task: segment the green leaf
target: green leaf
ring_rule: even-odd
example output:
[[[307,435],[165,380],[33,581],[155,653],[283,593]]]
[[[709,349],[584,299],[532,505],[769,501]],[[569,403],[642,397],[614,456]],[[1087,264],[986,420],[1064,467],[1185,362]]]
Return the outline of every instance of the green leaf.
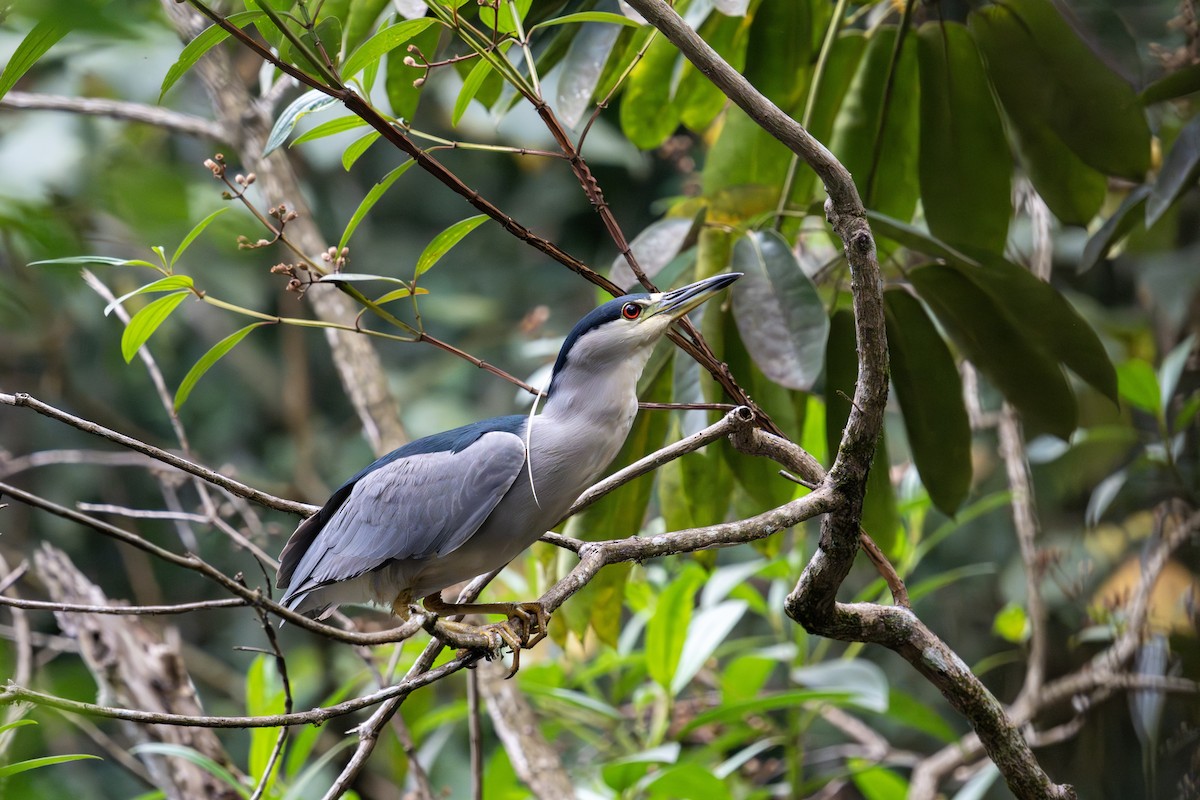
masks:
[[[6,779],[14,775],[31,770],[43,767],[80,760],[103,760],[98,756],[87,754],[72,754],[36,758],[22,761],[0,767],[0,779]]]
[[[488,219],[487,215],[480,214],[465,219],[455,223],[437,235],[425,248],[417,260],[414,275],[414,281],[434,266],[442,257],[468,234]]]
[[[1011,159],[1001,120],[994,103],[980,57],[969,31],[961,24],[929,22],[921,27],[917,35],[920,84],[920,183],[922,203],[930,230],[942,240],[1003,254],[1011,211]]]
[[[874,662],[856,658],[845,658],[807,664],[792,670],[791,675],[792,680],[809,688],[846,693],[845,703],[878,713],[884,713],[888,710],[889,682],[885,671]]]
[[[1126,197],[1118,208],[1087,241],[1077,267],[1079,273],[1086,272],[1108,255],[1109,251],[1125,237],[1144,217],[1140,213],[1154,188],[1150,185],[1144,183],[1134,188]]]
[[[346,23],[342,45],[344,54],[348,54],[356,48],[367,38],[379,17],[388,6],[388,0],[351,0],[345,19]],[[343,68],[343,78],[350,78],[354,73],[346,72]]]
[[[183,289],[192,289],[193,281],[191,277],[184,275],[171,275],[142,286],[115,299],[106,305],[102,315],[107,316],[116,308],[135,295]]]
[[[121,344],[122,354],[127,363],[131,361],[141,347],[174,310],[191,292],[186,291],[178,291],[153,301],[133,315],[123,333]]]
[[[342,65],[341,72],[343,79],[348,79],[364,69],[368,64],[392,50],[405,44],[438,21],[432,17],[422,17],[417,19],[405,20],[381,30],[356,49]]]
[[[624,87],[619,113],[621,129],[635,146],[644,150],[654,149],[663,143],[678,127],[680,120],[680,109],[673,99],[673,83],[672,78],[679,52],[665,37],[659,36],[652,42],[645,55],[634,67]]]
[[[371,209],[396,180],[416,163],[412,160],[408,160],[389,172],[372,187],[361,202],[349,221],[339,242],[338,249],[340,250],[346,247],[355,230]]]
[[[1008,0],[1002,4],[988,6],[971,13],[970,27],[988,64],[988,72],[1006,109],[1021,119],[1038,118],[1086,164],[1106,174],[1138,179],[1149,169],[1151,136],[1144,110],[1133,88],[1090,49],[1049,0]]]
[[[675,100],[680,110],[680,121],[691,130],[698,133],[704,133],[727,105],[728,100],[724,94],[708,77],[689,61],[684,61],[677,82]],[[721,14],[711,14],[697,31],[715,52],[735,69],[741,71],[745,62],[750,38],[747,34],[747,19],[728,16]],[[797,79],[793,85],[803,87],[805,82]],[[778,5],[790,7],[796,4],[768,4],[772,8]]]
[[[481,56],[464,80],[456,99],[451,117],[451,124],[456,127],[486,78],[493,72],[492,64]],[[501,58],[507,52],[507,48],[504,44],[500,46]]]
[[[1192,64],[1169,74],[1155,81],[1147,86],[1140,95],[1143,102],[1148,105],[1178,98],[1200,91],[1200,64]]]
[[[769,2],[757,5],[750,28],[744,72],[747,79],[770,100],[783,109],[792,109],[807,89],[809,81],[806,74],[814,55],[812,51],[813,36],[810,4],[795,2]]]
[[[336,98],[331,97],[317,90],[313,89],[305,93],[292,102],[280,115],[274,125],[263,150],[264,157],[283,145],[300,119],[309,114],[321,111],[337,103]]]
[[[770,379],[788,388],[810,390],[822,373],[826,340],[829,332],[829,319],[815,286],[801,268],[787,241],[776,231],[752,232],[736,242],[731,263],[732,269],[746,273],[732,293],[734,317],[743,342],[758,366]]]
[[[329,120],[318,125],[296,137],[288,147],[294,147],[302,143],[360,128],[368,124],[365,120],[355,115],[350,115]]]
[[[1028,639],[1030,634],[1030,625],[1028,617],[1023,607],[1017,604],[1009,603],[995,615],[992,628],[994,633],[1009,642],[1016,644],[1022,643]]]
[[[239,796],[248,800],[250,793],[237,779],[232,773],[211,758],[188,746],[162,742],[151,742],[136,745],[129,750],[134,755],[145,753],[182,758],[200,767],[233,789]]]
[[[854,695],[847,691],[832,691],[813,689],[804,689],[777,693],[733,703],[726,703],[701,713],[691,719],[680,731],[680,735],[685,734],[709,724],[744,720],[751,716],[774,710],[798,708],[804,704],[816,702],[843,705]]]
[[[568,14],[541,22],[532,26],[526,31],[530,36],[534,31],[553,26],[585,22],[606,23],[637,28],[642,24],[621,14],[606,12],[581,12]]]
[[[1067,440],[1076,426],[1076,406],[1074,396],[1057,362],[1045,349],[1047,342],[1033,341],[1023,326],[1017,324],[997,306],[992,298],[953,266],[935,264],[912,269],[908,275],[914,287],[968,359],[975,364],[1019,411],[1032,431],[1048,433]]]
[[[915,465],[934,505],[948,516],[953,516],[969,492],[972,473],[970,424],[963,400],[961,379],[952,355],[918,300],[901,288],[884,292],[886,324],[892,381],[903,415],[905,429]]]
[[[381,281],[398,284],[406,287],[409,285],[407,281],[391,276],[361,273],[333,273],[321,277],[317,282],[334,283],[352,283],[368,281]]]
[[[956,740],[958,735],[952,726],[945,721],[942,716],[925,703],[902,691],[891,687],[889,694],[887,717],[893,721],[899,722],[911,728],[928,734],[947,744]]]
[[[248,715],[257,716],[283,713],[285,709],[285,695],[278,679],[273,658],[259,653],[250,665],[246,680],[246,710]],[[250,730],[251,740],[248,762],[249,774],[260,780],[266,771],[278,737],[279,729],[258,727]],[[268,788],[280,766],[278,758],[272,767],[272,776],[266,780]]]
[[[4,733],[20,727],[30,726],[34,726],[38,724],[36,720],[26,719],[18,719],[8,723],[0,724],[0,733]]]
[[[891,770],[860,758],[849,758],[848,762],[851,778],[865,800],[905,800],[908,789],[908,782],[902,777]]]
[[[1131,359],[1117,366],[1118,388],[1120,396],[1133,406],[1156,416],[1160,413],[1160,396],[1161,392],[1157,376],[1152,366],[1141,359]]]
[[[696,675],[741,619],[749,606],[745,600],[727,600],[709,608],[705,608],[691,618],[686,627],[687,633],[681,650],[677,657],[669,687],[672,696],[677,696]],[[683,619],[677,623],[683,627]]]
[[[1185,192],[1196,185],[1197,175],[1200,175],[1200,115],[1183,127],[1165,159],[1146,205],[1146,228],[1154,226]]]
[[[852,174],[867,206],[902,220],[912,219],[920,193],[918,173],[918,148],[919,104],[908,100],[919,93],[916,47],[911,37],[906,37],[893,72],[892,56],[897,34],[895,26],[880,27],[869,40],[836,122],[830,142],[830,149]],[[887,116],[883,119],[884,101],[890,91],[891,99],[887,106]]]
[[[394,51],[387,59],[385,79],[385,88],[393,116],[398,119],[410,121],[415,117],[423,92],[424,85],[414,87],[414,82],[425,75],[425,69],[419,65],[409,66],[404,63],[404,59],[399,51]],[[413,37],[411,44],[433,59],[442,31],[440,26],[432,26]]]
[[[178,412],[201,377],[219,360],[231,350],[254,329],[272,323],[265,321],[249,325],[227,336],[207,351],[192,367],[186,375],[176,391],[174,399],[174,410]]]
[[[215,24],[208,27],[194,38],[183,48],[177,61],[168,69],[161,86],[158,100],[160,104],[170,88],[204,55],[230,35],[225,29]],[[237,28],[241,28],[264,17],[264,13],[260,11],[244,11],[226,16],[226,21]]]
[[[0,76],[0,99],[4,96],[33,65],[56,43],[65,36],[69,28],[60,18],[39,21],[16,48]]]
[[[645,786],[645,796],[654,800],[727,800],[733,796],[724,782],[710,772],[696,764],[680,764],[662,771]]]
[[[371,131],[346,147],[342,155],[342,164],[345,170],[349,171],[357,160],[380,138],[381,134],[377,131]]]
[[[677,742],[670,742],[653,748],[644,750],[609,762],[601,767],[601,773],[605,784],[619,792],[623,792],[631,787],[647,773],[651,764],[674,764],[678,759],[682,746]]]
[[[180,243],[170,261],[169,264],[172,268],[186,250],[199,235],[219,216],[229,210],[228,207],[223,207],[214,211],[207,216],[193,227]]]
[[[646,627],[645,640],[645,657],[649,676],[666,690],[670,691],[687,637],[689,625],[692,618],[696,594],[703,585],[705,572],[696,564],[688,564],[682,573],[669,584],[659,596],[655,610]]]
[[[118,266],[132,265],[145,266],[154,269],[159,269],[154,265],[144,261],[134,261],[112,257],[85,255],[83,256],[76,256],[30,262],[27,266],[70,265],[95,265]]]

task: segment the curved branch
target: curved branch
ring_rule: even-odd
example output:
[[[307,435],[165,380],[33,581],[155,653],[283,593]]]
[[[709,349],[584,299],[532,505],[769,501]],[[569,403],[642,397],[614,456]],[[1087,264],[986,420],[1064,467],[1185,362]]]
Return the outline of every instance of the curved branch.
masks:
[[[219,142],[228,139],[225,129],[216,122],[163,108],[134,102],[102,98],[86,98],[11,91],[0,98],[0,108],[27,110],[52,110],[138,122]]]

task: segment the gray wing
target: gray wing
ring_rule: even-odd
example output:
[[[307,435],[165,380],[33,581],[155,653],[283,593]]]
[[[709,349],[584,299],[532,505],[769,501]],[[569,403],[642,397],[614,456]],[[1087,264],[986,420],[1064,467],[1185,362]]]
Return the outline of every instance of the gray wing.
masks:
[[[441,557],[457,549],[473,535],[511,487],[525,462],[525,445],[518,435],[504,432],[488,432],[463,450],[416,454],[389,462],[359,478],[347,499],[311,539],[311,543],[288,577],[289,590],[282,602],[289,606],[318,586],[354,578],[393,560]]]

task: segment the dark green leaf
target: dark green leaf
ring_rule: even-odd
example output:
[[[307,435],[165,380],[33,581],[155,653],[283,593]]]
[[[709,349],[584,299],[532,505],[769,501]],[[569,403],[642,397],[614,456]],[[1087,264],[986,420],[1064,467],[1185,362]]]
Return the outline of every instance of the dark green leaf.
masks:
[[[194,281],[187,275],[172,275],[154,281],[149,284],[144,285],[117,298],[107,304],[103,311],[104,316],[108,316],[113,310],[135,295],[183,289],[191,289]]]
[[[806,89],[809,82],[802,77],[812,59],[812,20],[808,2],[767,2],[758,4],[751,24],[744,73],[746,77],[757,89],[778,106],[785,109],[793,108]]]
[[[895,688],[890,688],[887,717],[892,720],[897,721],[919,731],[932,735],[944,743],[950,743],[958,738],[958,734],[938,713],[923,702],[904,692]]]
[[[1200,64],[1192,64],[1169,74],[1153,82],[1142,91],[1141,98],[1144,103],[1151,104],[1170,100],[1200,91]]]
[[[744,344],[761,370],[774,381],[789,388],[806,390],[811,388],[821,374],[824,364],[824,349],[829,330],[829,321],[822,301],[814,285],[799,265],[787,241],[776,231],[752,232],[737,241],[733,250],[732,269],[746,273],[732,293],[734,316]]]
[[[350,55],[342,66],[341,73],[343,78],[349,78],[361,71],[371,62],[377,60],[386,53],[407,43],[429,27],[438,22],[432,16],[402,21],[381,30],[365,42]]]
[[[190,291],[178,291],[153,301],[133,315],[123,332],[121,344],[122,354],[126,361],[130,362],[140,348],[183,300],[189,295]]]
[[[347,224],[338,245],[339,251],[346,246],[357,227],[365,216],[378,201],[393,183],[413,165],[416,161],[408,160],[392,170],[373,186],[356,210]]]
[[[484,81],[494,71],[491,63],[480,57],[466,77],[456,99],[451,118],[451,124],[456,127],[482,85]],[[506,45],[501,45],[500,49],[502,54],[507,51]]]
[[[60,18],[39,21],[16,48],[0,75],[0,99],[4,96],[31,67],[56,43],[65,36],[69,29]]]
[[[379,17],[389,5],[388,0],[351,0],[346,18],[343,44],[343,53],[351,53],[367,38]],[[343,78],[351,77],[354,73],[346,72],[343,68]]]
[[[167,92],[200,58],[215,46],[226,39],[230,34],[220,26],[214,24],[200,33],[185,46],[176,62],[169,68],[162,82],[159,98],[160,103]],[[246,11],[229,15],[225,20],[231,25],[240,28],[265,16],[262,11]]]
[[[1143,217],[1139,212],[1145,205],[1153,187],[1147,184],[1142,184],[1133,189],[1117,209],[1089,239],[1085,246],[1077,270],[1081,273],[1089,270],[1108,254],[1111,249],[1124,238]]]
[[[170,261],[172,268],[178,260],[194,240],[219,216],[227,211],[228,206],[217,209],[208,215],[194,226],[184,238],[176,249]]]
[[[434,266],[442,257],[468,234],[488,219],[487,215],[480,214],[455,223],[440,233],[428,244],[420,255],[417,261],[414,274],[414,281]]]
[[[1146,227],[1153,227],[1185,191],[1195,186],[1197,176],[1200,172],[1200,115],[1184,126],[1164,161],[1146,206]]]
[[[720,113],[728,102],[724,94],[699,70],[689,61],[684,61],[676,88],[675,101],[680,110],[681,122],[694,132],[703,133]],[[746,58],[747,40],[746,19],[718,14],[710,14],[698,31],[702,37],[723,59],[736,69],[740,70]],[[798,80],[794,84],[802,86],[802,82]]]
[[[227,336],[207,351],[192,367],[186,375],[177,390],[174,399],[174,409],[177,413],[189,396],[199,379],[219,360],[231,350],[254,329],[272,323],[263,321],[249,325]]]
[[[401,51],[393,51],[387,58],[385,85],[386,92],[393,116],[400,120],[410,121],[415,117],[423,92],[424,84],[415,86],[413,82],[425,76],[425,69],[419,65],[411,66],[406,65]],[[431,59],[435,58],[442,30],[441,26],[431,26],[412,38],[411,44]]]
[[[1086,164],[1102,172],[1138,180],[1149,169],[1151,136],[1143,108],[1131,86],[1091,51],[1048,0],[1008,0],[1004,3],[988,6],[971,13],[970,27],[986,60],[988,72],[1004,106],[1019,129],[1031,124],[1044,125]]]
[[[619,116],[622,130],[634,145],[645,151],[658,147],[676,130],[680,121],[680,110],[672,95],[672,77],[680,52],[664,37],[660,36],[653,41],[642,60],[638,62],[626,82],[622,97]]]
[[[903,415],[909,446],[917,469],[934,505],[949,516],[953,516],[965,498],[970,487],[972,473],[970,424],[963,401],[961,379],[951,354],[919,302],[905,290],[886,290],[884,297],[892,381]]]
[[[1021,413],[1031,432],[1048,433],[1066,440],[1076,426],[1076,401],[1057,361],[1043,348],[1049,343],[1032,341],[1023,327],[1017,324],[995,304],[991,296],[953,266],[934,264],[910,270],[909,277],[917,291],[968,359],[975,364]]]
[[[300,119],[308,114],[323,110],[335,104],[338,100],[314,89],[305,93],[292,102],[280,115],[274,125],[263,150],[264,157],[285,143],[288,137]]]
[[[852,174],[867,206],[902,220],[911,219],[920,193],[918,170],[919,103],[908,101],[919,93],[916,47],[911,37],[906,37],[892,75],[892,56],[897,34],[896,27],[882,27],[870,38],[834,128],[829,147]],[[885,97],[891,92],[884,119]]]
[[[993,101],[979,55],[969,31],[961,24],[930,22],[921,27],[917,36],[920,73],[920,182],[922,203],[930,230],[941,239],[1001,254],[1006,244],[1011,207],[1011,179],[1012,163],[1000,118]]]

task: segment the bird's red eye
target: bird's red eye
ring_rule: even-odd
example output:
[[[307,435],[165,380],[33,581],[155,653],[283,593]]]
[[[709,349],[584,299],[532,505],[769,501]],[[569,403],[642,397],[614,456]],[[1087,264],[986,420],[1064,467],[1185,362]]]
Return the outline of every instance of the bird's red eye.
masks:
[[[623,317],[628,320],[635,320],[640,316],[642,309],[640,305],[631,302],[625,304],[622,308],[621,312]]]

